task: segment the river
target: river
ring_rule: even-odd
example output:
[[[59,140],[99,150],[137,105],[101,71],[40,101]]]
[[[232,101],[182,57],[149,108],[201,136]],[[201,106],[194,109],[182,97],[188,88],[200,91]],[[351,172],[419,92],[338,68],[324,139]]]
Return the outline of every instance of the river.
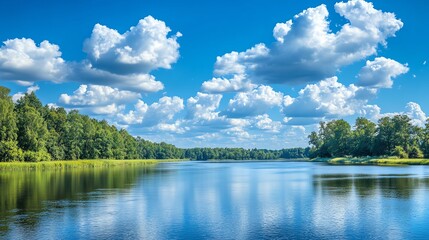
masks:
[[[162,163],[154,167],[120,167],[73,170],[23,171],[0,172],[0,238],[5,239],[357,239],[405,239],[426,238],[429,233],[429,167],[421,166],[388,167],[370,166],[333,166],[320,163],[298,162],[196,162]]]

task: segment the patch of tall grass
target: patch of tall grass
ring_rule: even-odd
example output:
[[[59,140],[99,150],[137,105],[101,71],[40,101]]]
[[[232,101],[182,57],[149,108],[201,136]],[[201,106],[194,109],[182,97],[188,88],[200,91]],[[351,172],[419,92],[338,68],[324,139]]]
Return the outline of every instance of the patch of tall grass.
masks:
[[[351,158],[345,157],[340,157],[336,158],[317,158],[310,160],[316,162],[325,162],[329,164],[342,165],[429,165],[429,159],[403,159],[392,157],[349,157]]]
[[[42,169],[56,169],[79,168],[88,168],[103,167],[126,166],[146,166],[153,165],[157,164],[161,162],[169,162],[178,161],[180,160],[173,159],[159,160],[155,159],[131,160],[106,160],[97,159],[93,160],[71,160],[55,161],[33,162],[0,162],[0,171],[13,170],[19,170]]]

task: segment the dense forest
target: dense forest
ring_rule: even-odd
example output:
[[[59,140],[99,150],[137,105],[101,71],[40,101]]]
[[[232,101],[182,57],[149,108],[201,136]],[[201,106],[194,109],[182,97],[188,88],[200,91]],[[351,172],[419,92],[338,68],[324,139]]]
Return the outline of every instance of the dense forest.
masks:
[[[413,125],[411,119],[406,115],[397,115],[389,117],[389,116],[379,119],[377,124],[365,118],[357,118],[353,130],[347,121],[343,120],[336,120],[326,123],[321,121],[318,132],[312,132],[309,136],[309,142],[312,147],[310,151],[310,157],[339,157],[352,156],[356,157],[371,156],[395,156],[401,158],[418,158],[429,157],[429,120],[424,128]]]
[[[118,129],[104,120],[100,121],[81,114],[75,110],[67,112],[64,108],[44,106],[34,93],[26,94],[15,103],[12,100],[9,89],[0,86],[0,161],[29,161],[33,162],[55,160],[94,159],[181,159],[185,158],[201,160],[214,159],[267,159],[290,158],[301,158],[308,157],[309,149],[297,148],[293,149],[271,150],[232,148],[203,148],[181,149],[166,143],[154,143],[138,137],[133,137],[125,129]]]

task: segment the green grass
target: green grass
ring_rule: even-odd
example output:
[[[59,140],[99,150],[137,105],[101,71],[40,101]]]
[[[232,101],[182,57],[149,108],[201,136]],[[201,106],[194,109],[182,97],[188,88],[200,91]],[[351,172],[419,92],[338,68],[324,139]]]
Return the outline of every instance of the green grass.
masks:
[[[404,159],[394,158],[376,157],[372,157],[350,158],[342,157],[340,158],[319,158],[313,159],[310,161],[321,162],[325,162],[329,164],[342,165],[429,165],[429,159]]]
[[[96,160],[67,160],[57,161],[35,162],[0,162],[0,171],[11,170],[16,170],[39,169],[52,169],[75,168],[88,168],[103,167],[126,166],[148,166],[157,164],[161,162],[167,162],[186,161],[183,159],[170,159],[160,160],[156,159],[130,160],[104,160],[98,159]]]

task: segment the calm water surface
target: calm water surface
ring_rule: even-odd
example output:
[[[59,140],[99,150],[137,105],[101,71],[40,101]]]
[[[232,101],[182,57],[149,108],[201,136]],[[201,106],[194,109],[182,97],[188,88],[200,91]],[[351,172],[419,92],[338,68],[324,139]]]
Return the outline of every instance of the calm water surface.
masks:
[[[217,163],[194,162],[165,163],[153,168],[132,167],[124,168],[73,170],[0,172],[0,238],[9,239],[296,239],[357,239],[406,239],[427,238],[429,234],[429,167],[423,166],[394,167],[358,166],[331,166],[315,163],[266,162]]]

